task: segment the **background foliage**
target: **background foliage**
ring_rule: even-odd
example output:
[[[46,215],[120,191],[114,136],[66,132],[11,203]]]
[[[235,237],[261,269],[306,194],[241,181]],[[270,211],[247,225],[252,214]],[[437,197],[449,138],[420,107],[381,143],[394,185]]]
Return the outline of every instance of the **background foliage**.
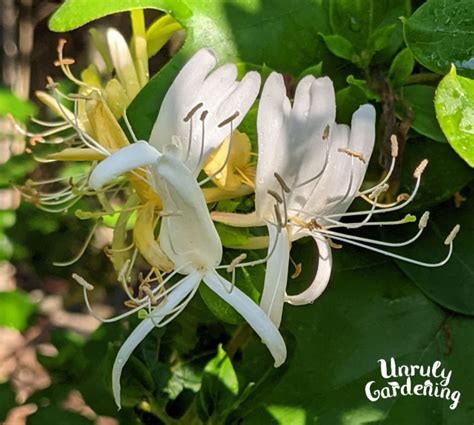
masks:
[[[125,369],[123,410],[116,412],[110,389],[110,365],[122,341],[139,319],[135,317],[128,322],[101,326],[89,336],[63,327],[53,329],[46,339],[55,348],[54,355],[37,354],[38,361],[49,373],[52,384],[21,401],[38,405],[37,411],[28,418],[27,424],[92,424],[96,417],[67,409],[64,402],[72,390],[78,390],[85,402],[97,415],[112,417],[124,424],[194,423],[195,417],[208,424],[234,423],[323,424],[466,424],[474,422],[474,345],[474,252],[472,248],[473,223],[474,93],[474,17],[470,0],[380,0],[303,0],[295,3],[282,0],[117,0],[90,5],[87,0],[66,0],[48,21],[51,31],[78,33],[85,24],[140,7],[172,14],[186,30],[184,45],[152,78],[128,109],[128,116],[139,137],[147,138],[166,90],[183,63],[200,47],[213,47],[222,62],[237,61],[242,69],[258,69],[266,76],[272,69],[286,74],[290,91],[302,75],[330,75],[337,90],[338,122],[347,122],[359,105],[368,101],[377,107],[377,146],[367,179],[377,180],[383,168],[390,134],[398,134],[402,164],[391,183],[392,195],[412,189],[412,172],[422,158],[430,160],[417,198],[406,212],[419,214],[429,208],[433,216],[428,230],[416,244],[399,252],[431,262],[445,255],[444,237],[456,222],[462,225],[450,263],[441,269],[422,268],[344,246],[334,253],[334,273],[328,289],[313,305],[295,308],[286,304],[282,328],[291,355],[283,368],[274,371],[267,351],[254,336],[233,351],[234,340],[248,336],[248,328],[215,320],[227,314],[217,303],[211,312],[198,296],[178,319],[164,329],[157,329],[142,343]],[[72,256],[87,233],[89,224],[70,215],[50,216],[24,203],[18,210],[0,210],[0,257],[16,265],[20,290],[0,293],[0,325],[25,332],[29,325],[36,326],[45,315],[26,293],[39,285],[48,293],[47,280],[67,278],[76,269],[100,282],[109,304],[116,309],[118,294],[104,257],[92,249],[76,266],[66,269],[53,268],[50,263]],[[380,376],[377,359],[392,357],[401,363],[430,364],[437,359],[454,372],[450,387],[461,391],[461,403],[455,411],[449,410],[446,399],[405,397],[370,403],[362,393],[365,383]],[[314,245],[305,241],[294,245],[291,256],[304,267],[301,276],[289,282],[292,291],[305,286],[314,272]],[[11,181],[24,181],[36,167],[30,156],[13,156],[2,168],[0,183],[6,189]],[[23,121],[36,110],[32,103],[19,100],[5,88],[0,90],[0,116],[8,112]],[[238,283],[256,291],[261,289],[263,267],[239,272]],[[10,383],[0,384],[0,422],[17,402]],[[408,230],[398,228],[374,234],[388,240],[401,240]],[[81,309],[80,293],[72,289],[66,300],[67,309]],[[252,114],[243,125],[255,143]],[[230,238],[246,237],[221,228],[220,232]]]

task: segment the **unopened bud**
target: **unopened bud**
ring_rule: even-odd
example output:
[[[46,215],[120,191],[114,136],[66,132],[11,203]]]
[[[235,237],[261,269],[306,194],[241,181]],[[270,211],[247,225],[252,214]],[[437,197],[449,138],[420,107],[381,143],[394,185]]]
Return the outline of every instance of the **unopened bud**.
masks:
[[[447,237],[444,242],[445,245],[450,245],[453,241],[454,239],[457,235],[460,229],[460,225],[458,223],[451,231]]]
[[[426,168],[428,164],[428,160],[426,159],[425,159],[421,161],[421,162],[416,168],[413,174],[414,178],[419,179]]]

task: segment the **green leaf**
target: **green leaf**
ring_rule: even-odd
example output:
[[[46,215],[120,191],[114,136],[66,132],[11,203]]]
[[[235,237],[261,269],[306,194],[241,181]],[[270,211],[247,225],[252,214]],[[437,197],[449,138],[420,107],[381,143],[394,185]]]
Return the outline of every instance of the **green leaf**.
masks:
[[[410,2],[406,0],[386,0],[382,1],[360,0],[356,2],[349,0],[329,0],[329,17],[332,33],[350,42],[354,53],[351,58],[345,57],[361,68],[367,68],[376,52],[387,50],[389,56],[395,53],[402,41],[401,25],[397,19],[401,16],[408,16],[410,12]],[[349,51],[346,47],[345,51],[346,57]]]
[[[91,425],[95,423],[93,421],[77,413],[71,411],[67,411],[60,408],[52,405],[53,406],[41,407],[38,411],[32,415],[27,417],[26,424],[29,425],[60,424],[75,425]]]
[[[363,89],[358,86],[354,85],[349,86],[336,92],[336,121],[339,123],[349,124],[350,125],[353,113],[357,110],[359,106],[367,102],[367,98]]]
[[[270,423],[282,424],[293,423],[328,425],[341,424],[355,425],[368,424],[392,425],[412,423],[415,416],[417,425],[441,424],[452,425],[473,422],[474,392],[471,383],[474,378],[474,368],[465,361],[472,356],[473,348],[470,342],[474,336],[472,320],[462,317],[450,319],[443,310],[426,298],[397,267],[380,256],[364,253],[346,246],[341,250],[334,252],[334,271],[330,284],[322,296],[312,305],[301,307],[286,306],[282,325],[294,333],[297,343],[296,351],[286,374],[264,403],[264,408],[244,420],[247,425]],[[453,374],[449,388],[461,391],[461,403],[454,412],[449,409],[450,401],[441,398],[425,397],[401,397],[371,402],[365,396],[364,387],[370,380],[375,380],[378,388],[389,383],[381,377],[378,360],[395,358],[398,364],[432,365],[436,359]]]
[[[35,105],[25,100],[19,98],[8,90],[0,88],[0,116],[4,116],[10,113],[17,121],[26,121],[28,117],[33,115],[36,113],[36,109]]]
[[[230,2],[223,2],[219,0],[189,0],[187,4],[190,11],[189,17],[182,14],[177,8],[182,2],[173,2],[169,11],[187,31],[187,37],[185,43],[177,55],[157,74],[139,94],[129,107],[128,116],[136,129],[138,137],[147,139],[157,115],[162,100],[173,79],[189,57],[201,47],[209,47],[215,50],[221,63],[230,61],[263,65],[281,72],[289,72],[297,75],[310,66],[320,62],[324,53],[323,42],[317,33],[328,33],[328,25],[322,10],[322,0],[301,0],[296,8],[288,8],[287,0],[276,0],[271,2],[256,0],[238,0]]]
[[[410,193],[413,189],[414,181],[413,172],[423,159],[428,159],[429,163],[421,178],[420,188],[415,198],[404,211],[409,212],[423,211],[431,208],[447,200],[460,190],[474,178],[473,172],[446,143],[433,143],[432,141],[424,139],[409,139],[405,147],[404,160],[401,179],[401,192]]]
[[[343,37],[339,35],[327,35],[321,34],[328,48],[332,53],[338,57],[357,63],[358,59],[354,57],[355,53],[353,46],[350,41]]]
[[[199,399],[199,411],[202,419],[207,423],[211,420],[215,423],[222,423],[235,403],[239,392],[239,383],[232,363],[226,352],[219,345],[217,354],[213,359],[208,362],[204,369],[204,373],[202,379],[202,386],[198,395]]]
[[[16,396],[15,393],[11,387],[10,383],[6,382],[0,384],[0,422],[4,423],[3,422],[6,418],[9,412],[12,408],[16,406],[16,402],[15,400]]]
[[[474,252],[472,248],[472,235],[474,235],[474,198],[470,195],[466,201],[457,209],[452,201],[442,207],[432,211],[428,226],[422,238],[399,252],[403,255],[429,262],[437,262],[446,256],[448,249],[444,244],[444,240],[456,224],[461,224],[461,230],[454,241],[454,253],[447,264],[434,270],[400,261],[396,263],[426,295],[447,309],[463,314],[474,315]],[[409,238],[413,234],[414,230],[409,231],[404,228],[397,230],[397,239]],[[385,237],[393,241],[395,235]]]
[[[0,292],[0,326],[8,327],[23,331],[28,327],[29,320],[36,310],[36,306],[32,304],[27,295],[17,291],[12,292]]]
[[[443,79],[436,90],[435,102],[436,114],[440,125],[450,144],[457,153],[472,167],[474,167],[474,80],[457,76],[455,66]]]
[[[228,226],[224,224],[220,223],[215,223],[215,226],[224,247],[238,249],[239,246],[245,245],[252,236],[248,228],[240,228]]]
[[[434,104],[435,88],[431,86],[421,85],[409,85],[401,89],[401,97],[400,101],[397,105],[396,113],[398,118],[403,119],[406,114],[403,106],[411,108],[412,118],[412,128],[422,135],[439,142],[446,142],[446,139],[440,127],[436,118],[435,108]]]
[[[112,2],[100,2],[91,7],[89,0],[66,0],[57,10],[50,19],[49,24],[50,31],[63,32],[70,31],[100,18],[116,13],[145,8],[156,9],[165,11],[173,5],[175,11],[179,11],[181,16],[181,14],[185,15],[189,12],[183,1],[179,5],[174,3],[179,3],[171,0],[116,0]]]
[[[432,71],[444,75],[448,70],[453,63],[461,73],[468,76],[474,77],[473,65],[474,47],[474,17],[471,0],[429,0],[418,8],[408,20],[404,20],[404,35],[406,43],[421,64]]]
[[[398,53],[395,57],[390,67],[389,72],[389,78],[392,83],[395,87],[400,86],[406,81],[408,77],[412,74],[415,63],[414,55],[409,48],[405,48]]]

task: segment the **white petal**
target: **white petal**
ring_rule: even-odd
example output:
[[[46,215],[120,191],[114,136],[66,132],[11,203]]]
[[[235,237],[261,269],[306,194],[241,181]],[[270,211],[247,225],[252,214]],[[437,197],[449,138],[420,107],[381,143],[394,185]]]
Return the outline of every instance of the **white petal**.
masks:
[[[182,159],[186,161],[188,168],[197,175],[209,154],[222,143],[229,133],[230,125],[219,127],[220,123],[236,112],[240,114],[232,121],[234,129],[240,124],[257,97],[260,85],[260,75],[255,72],[248,72],[240,82],[236,80],[237,76],[237,67],[232,64],[226,64],[211,73],[217,61],[213,52],[208,49],[200,49],[182,69],[166,94],[149,140],[160,152],[170,141],[172,136],[176,136],[181,140],[182,150]],[[189,122],[184,122],[184,118],[192,108],[201,103],[203,104],[196,112]],[[207,111],[204,126],[204,141],[202,141],[202,123],[200,118],[203,111]],[[188,156],[189,133],[191,121],[193,126],[193,136]]]
[[[184,300],[187,295],[198,285],[201,280],[201,275],[197,272],[184,278],[175,284],[175,288],[160,305],[153,310],[150,316],[143,320],[133,331],[122,345],[117,355],[113,366],[112,375],[112,383],[114,399],[119,409],[121,408],[120,394],[121,390],[120,380],[123,368],[134,350],[156,325],[160,323],[174,308],[178,306],[180,302]]]
[[[108,182],[124,173],[139,167],[150,165],[157,161],[161,154],[154,148],[144,141],[138,141],[119,150],[102,161],[95,167],[90,176],[89,181],[89,186],[94,189],[98,189]]]
[[[210,269],[216,266],[220,263],[222,256],[222,246],[218,235],[210,216],[202,191],[192,174],[178,158],[166,152],[156,163],[153,168],[154,173],[157,177],[156,182],[158,192],[163,202],[164,211],[173,214],[163,216],[160,233],[160,243],[163,250],[175,264],[176,267],[183,267],[186,263],[191,263],[192,267],[184,269],[184,272],[189,272],[193,269],[200,268]]]
[[[352,158],[347,154],[335,151],[334,155],[338,155],[339,169],[343,168],[337,179],[333,179],[334,183],[337,187],[346,188],[344,191],[338,190],[331,195],[332,200],[339,200],[329,204],[325,211],[326,214],[337,214],[344,213],[349,207],[356,196],[363,181],[373,149],[375,140],[375,120],[376,118],[374,106],[367,104],[359,107],[352,117],[349,144],[350,149],[362,155],[364,162],[356,158]],[[340,158],[341,155],[347,158]]]
[[[127,43],[123,36],[115,28],[109,28],[107,31],[107,41],[112,61],[117,75],[121,83],[126,89],[130,102],[137,95],[140,90],[140,85],[138,77],[132,57]]]
[[[291,111],[291,105],[289,100],[286,95],[286,89],[282,75],[274,72],[267,78],[264,86],[260,100],[257,119],[258,141],[258,156],[256,180],[256,211],[259,218],[272,218],[274,199],[268,196],[268,190],[275,190],[280,191],[274,176],[274,172],[280,172],[284,178],[285,174],[284,169],[285,167],[288,147],[288,143],[286,127]]]
[[[316,79],[311,76],[304,77],[297,87],[292,111],[286,94],[282,75],[274,73],[266,81],[260,102],[257,123],[259,143],[259,156],[257,168],[256,209],[260,217],[271,217],[274,200],[268,194],[268,189],[279,193],[281,189],[273,174],[278,173],[289,187],[293,189],[287,200],[290,209],[301,209],[318,181],[314,177],[323,170],[329,141],[323,139],[326,127],[333,128],[335,118],[335,96],[332,81],[327,77]]]
[[[231,288],[232,284],[220,276],[214,271],[206,274],[203,278],[204,282],[209,288],[230,305],[243,317],[267,346],[274,359],[274,366],[277,367],[284,363],[287,353],[285,343],[277,328],[271,321],[262,309],[256,304],[245,294],[234,286],[230,292],[227,288]]]
[[[312,235],[318,247],[318,265],[316,275],[310,286],[303,292],[297,295],[286,295],[285,301],[293,305],[303,305],[313,303],[323,292],[327,286],[331,275],[332,267],[332,255],[330,246],[326,238],[318,234],[314,234]]]
[[[268,228],[270,237],[269,244],[269,253],[273,250],[272,254],[267,263],[265,277],[263,292],[260,302],[260,306],[267,314],[275,325],[279,328],[281,321],[282,315],[288,276],[290,242],[286,228],[281,229],[279,233],[274,226],[269,225]]]
[[[339,152],[339,148],[349,149],[350,128],[346,125],[337,124],[333,126],[330,142],[330,148],[327,166],[312,192],[307,198],[306,203],[302,209],[306,212],[312,214],[332,213],[350,191],[349,187],[353,161],[351,157],[345,153]]]

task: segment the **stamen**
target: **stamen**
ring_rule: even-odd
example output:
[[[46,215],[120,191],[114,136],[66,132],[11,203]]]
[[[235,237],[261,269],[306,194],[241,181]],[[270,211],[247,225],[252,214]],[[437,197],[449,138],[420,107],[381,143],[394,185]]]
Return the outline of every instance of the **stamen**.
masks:
[[[391,154],[392,158],[396,158],[398,157],[399,149],[398,140],[396,135],[394,134],[393,134],[390,139],[391,145]]]
[[[288,186],[280,175],[276,172],[274,173],[274,177],[275,177],[282,188],[284,192],[289,193],[291,192],[290,188]]]
[[[342,236],[338,235],[333,235],[335,236],[330,236],[334,239],[360,247],[372,251],[376,252],[380,254],[416,265],[433,268],[442,266],[448,262],[452,254],[453,248],[452,240],[447,240],[449,247],[448,253],[444,259],[437,263],[429,263],[420,261],[407,257],[403,256],[368,245],[363,243],[357,242],[352,238],[345,237],[346,235]]]
[[[322,139],[322,140],[326,141],[328,139],[330,130],[330,126],[331,125],[327,124],[323,132]]]
[[[279,227],[285,227],[286,225],[286,224],[282,219],[282,217],[279,208],[277,204],[274,204],[274,211],[276,216],[277,222]]]
[[[236,112],[226,119],[222,121],[222,122],[218,124],[218,128],[222,128],[223,127],[227,124],[230,123],[240,115],[240,113],[241,112],[237,111]]]
[[[448,236],[445,240],[444,243],[445,245],[449,245],[451,246],[453,241],[457,235],[460,230],[460,225],[458,224],[454,226],[454,227],[451,231]]]
[[[72,278],[86,290],[88,291],[92,291],[94,288],[94,286],[86,281],[85,279],[78,275],[74,273],[72,274]]]
[[[369,195],[369,199],[374,200],[375,200],[384,192],[388,190],[389,186],[388,184],[385,184],[378,187]]]
[[[197,111],[198,110],[204,105],[202,104],[204,103],[200,102],[191,109],[184,118],[183,121],[186,122],[190,121],[192,117]]]
[[[202,121],[204,121],[207,116],[209,112],[208,110],[204,110],[201,114],[200,119]]]
[[[243,253],[237,257],[233,259],[226,269],[227,272],[229,273],[233,271],[234,271],[238,264],[239,264],[244,260],[247,258],[247,254]]]
[[[283,203],[283,199],[282,198],[278,193],[271,190],[268,190],[267,193],[274,198],[277,202],[277,203],[281,204]]]
[[[366,164],[366,161],[361,152],[358,152],[348,148],[338,148],[338,152],[345,153],[352,157],[354,157],[358,159],[364,164]]]
[[[132,140],[136,143],[138,140],[132,127],[128,119],[126,108],[124,108],[122,116],[129,132],[132,137]]]
[[[417,179],[420,179],[422,174],[425,170],[428,164],[428,160],[426,159],[425,159],[421,161],[421,162],[416,168],[413,174],[413,177]]]
[[[429,211],[425,211],[419,221],[419,222],[418,226],[420,230],[426,228],[429,218],[430,214]]]

